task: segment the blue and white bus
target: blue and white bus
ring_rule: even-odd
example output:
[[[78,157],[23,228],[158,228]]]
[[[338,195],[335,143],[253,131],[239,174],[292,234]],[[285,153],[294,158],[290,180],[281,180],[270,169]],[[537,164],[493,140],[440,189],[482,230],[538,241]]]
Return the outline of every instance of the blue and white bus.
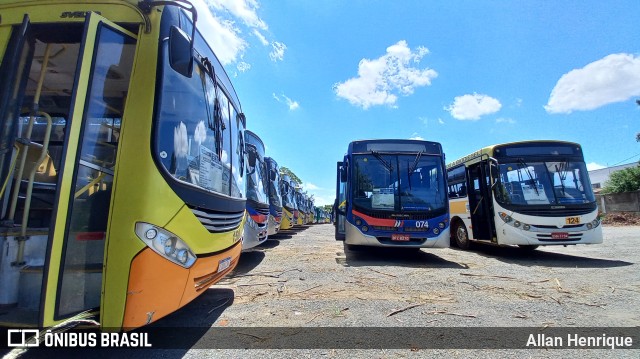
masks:
[[[273,235],[278,233],[280,229],[283,211],[282,199],[280,189],[280,177],[278,163],[273,158],[267,157],[265,160],[268,177],[268,192],[270,208],[270,214],[268,224],[268,235]]]
[[[389,139],[355,141],[350,143],[343,161],[337,163],[336,212],[337,216],[335,238],[344,241],[347,246],[384,246],[388,247],[439,248],[449,247],[449,218],[445,163],[441,145],[436,142],[413,140]]]
[[[266,171],[265,156],[265,147],[259,136],[249,130],[245,130],[245,148],[247,161],[246,176],[247,181],[246,185],[247,201],[246,205],[247,219],[244,229],[243,242],[242,246],[243,250],[252,248],[260,244],[266,240],[270,206],[267,192],[268,184],[268,177]]]

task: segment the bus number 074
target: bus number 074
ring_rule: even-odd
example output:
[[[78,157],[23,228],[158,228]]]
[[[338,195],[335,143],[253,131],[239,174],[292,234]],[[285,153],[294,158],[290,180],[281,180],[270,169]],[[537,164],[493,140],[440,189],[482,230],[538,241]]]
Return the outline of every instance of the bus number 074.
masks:
[[[417,221],[415,222],[416,228],[428,228],[428,221],[424,220],[426,221]]]

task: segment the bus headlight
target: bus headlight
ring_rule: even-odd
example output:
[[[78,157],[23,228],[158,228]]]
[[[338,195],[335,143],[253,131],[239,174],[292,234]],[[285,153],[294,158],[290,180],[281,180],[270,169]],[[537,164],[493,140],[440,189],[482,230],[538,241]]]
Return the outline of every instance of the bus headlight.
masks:
[[[595,218],[591,223],[593,228],[595,228],[599,226],[600,222],[599,218]]]
[[[158,254],[172,262],[186,268],[191,267],[195,262],[196,258],[195,254],[191,251],[187,244],[174,234],[164,229],[145,222],[137,222],[135,226],[135,233],[148,247]]]
[[[364,225],[366,226],[362,226],[361,228],[363,232],[367,232],[368,230],[368,226]]]
[[[358,217],[355,221],[355,223],[358,227],[359,226],[363,223],[362,222]]]
[[[444,222],[440,222],[438,225],[438,226],[440,229],[444,229],[445,228],[445,224]]]
[[[523,224],[522,228],[527,231],[531,229],[529,228],[532,227],[528,224]]]
[[[513,219],[512,217],[503,212],[498,212],[501,219],[506,223],[508,223],[512,221]]]
[[[433,233],[436,235],[438,235],[440,232],[439,228],[435,227],[433,229]]]
[[[520,227],[521,223],[522,222],[516,221],[513,223],[513,226],[517,228]]]

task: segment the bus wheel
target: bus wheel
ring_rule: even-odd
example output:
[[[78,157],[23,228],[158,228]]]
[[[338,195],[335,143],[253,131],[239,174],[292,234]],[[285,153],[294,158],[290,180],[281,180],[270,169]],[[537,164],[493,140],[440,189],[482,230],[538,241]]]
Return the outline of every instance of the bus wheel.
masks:
[[[455,242],[458,247],[462,249],[468,249],[470,244],[470,243],[467,230],[463,222],[462,223],[461,221],[456,223],[454,232],[454,236]]]
[[[520,249],[521,250],[526,252],[530,252],[535,250],[540,246],[536,245],[518,245]]]

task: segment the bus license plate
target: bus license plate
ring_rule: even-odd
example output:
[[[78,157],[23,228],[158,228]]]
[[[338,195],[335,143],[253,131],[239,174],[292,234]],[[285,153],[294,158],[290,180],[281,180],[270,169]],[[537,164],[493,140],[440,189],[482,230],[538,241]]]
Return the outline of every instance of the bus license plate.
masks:
[[[219,263],[217,272],[219,273],[229,267],[231,263],[231,257],[227,257],[227,258],[220,260]]]
[[[566,224],[569,225],[580,224],[580,217],[566,217]]]
[[[391,237],[392,241],[408,241],[410,240],[410,236],[405,234],[392,234]]]
[[[569,234],[566,232],[553,232],[555,233],[551,233],[551,238],[554,239],[567,239],[569,238]]]

